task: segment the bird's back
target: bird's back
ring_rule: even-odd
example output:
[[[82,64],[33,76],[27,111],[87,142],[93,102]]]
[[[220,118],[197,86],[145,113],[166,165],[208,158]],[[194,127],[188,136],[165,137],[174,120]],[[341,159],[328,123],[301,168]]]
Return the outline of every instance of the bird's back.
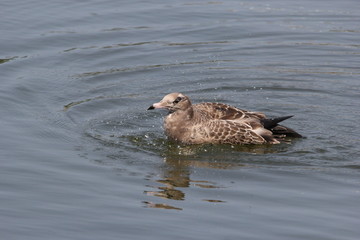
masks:
[[[260,112],[252,112],[234,107],[226,104],[220,103],[212,103],[206,102],[204,103],[194,104],[193,107],[195,111],[197,111],[201,112],[206,115],[210,118],[215,119],[229,120],[238,121],[255,121],[253,120],[259,121],[266,118],[265,114],[264,114]]]

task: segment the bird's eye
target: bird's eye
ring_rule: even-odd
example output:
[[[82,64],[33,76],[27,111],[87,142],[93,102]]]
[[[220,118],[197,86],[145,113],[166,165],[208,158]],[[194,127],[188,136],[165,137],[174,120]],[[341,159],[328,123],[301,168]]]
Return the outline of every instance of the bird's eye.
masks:
[[[182,100],[182,97],[178,97],[172,102],[175,104],[176,104]]]

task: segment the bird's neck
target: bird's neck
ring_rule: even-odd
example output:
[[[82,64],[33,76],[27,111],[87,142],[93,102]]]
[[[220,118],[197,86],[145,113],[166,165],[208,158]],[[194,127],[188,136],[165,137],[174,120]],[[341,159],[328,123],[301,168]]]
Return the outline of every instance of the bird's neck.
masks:
[[[180,120],[184,121],[188,121],[193,119],[194,117],[194,110],[192,106],[190,106],[184,110],[178,110],[169,114],[167,118]]]

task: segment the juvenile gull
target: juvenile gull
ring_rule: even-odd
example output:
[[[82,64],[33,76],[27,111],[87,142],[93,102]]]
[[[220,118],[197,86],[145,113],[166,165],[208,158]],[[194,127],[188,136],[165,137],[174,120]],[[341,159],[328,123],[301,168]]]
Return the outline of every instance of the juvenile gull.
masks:
[[[164,127],[166,135],[172,139],[187,144],[215,143],[224,144],[278,144],[284,137],[300,137],[302,136],[290,128],[277,124],[293,116],[289,116],[276,118],[266,118],[265,114],[258,112],[254,112],[243,110],[221,103],[206,103],[192,104],[188,96],[181,93],[170,93],[164,97],[161,101],[150,106],[148,110],[163,108],[169,110],[169,114],[164,118]]]

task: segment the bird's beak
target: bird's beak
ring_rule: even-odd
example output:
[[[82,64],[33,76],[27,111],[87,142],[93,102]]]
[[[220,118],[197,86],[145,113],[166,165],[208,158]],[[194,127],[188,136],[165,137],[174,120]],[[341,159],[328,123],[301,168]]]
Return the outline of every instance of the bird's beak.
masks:
[[[151,110],[161,108],[166,108],[166,106],[161,102],[157,102],[159,103],[155,103],[148,108],[147,110]]]

